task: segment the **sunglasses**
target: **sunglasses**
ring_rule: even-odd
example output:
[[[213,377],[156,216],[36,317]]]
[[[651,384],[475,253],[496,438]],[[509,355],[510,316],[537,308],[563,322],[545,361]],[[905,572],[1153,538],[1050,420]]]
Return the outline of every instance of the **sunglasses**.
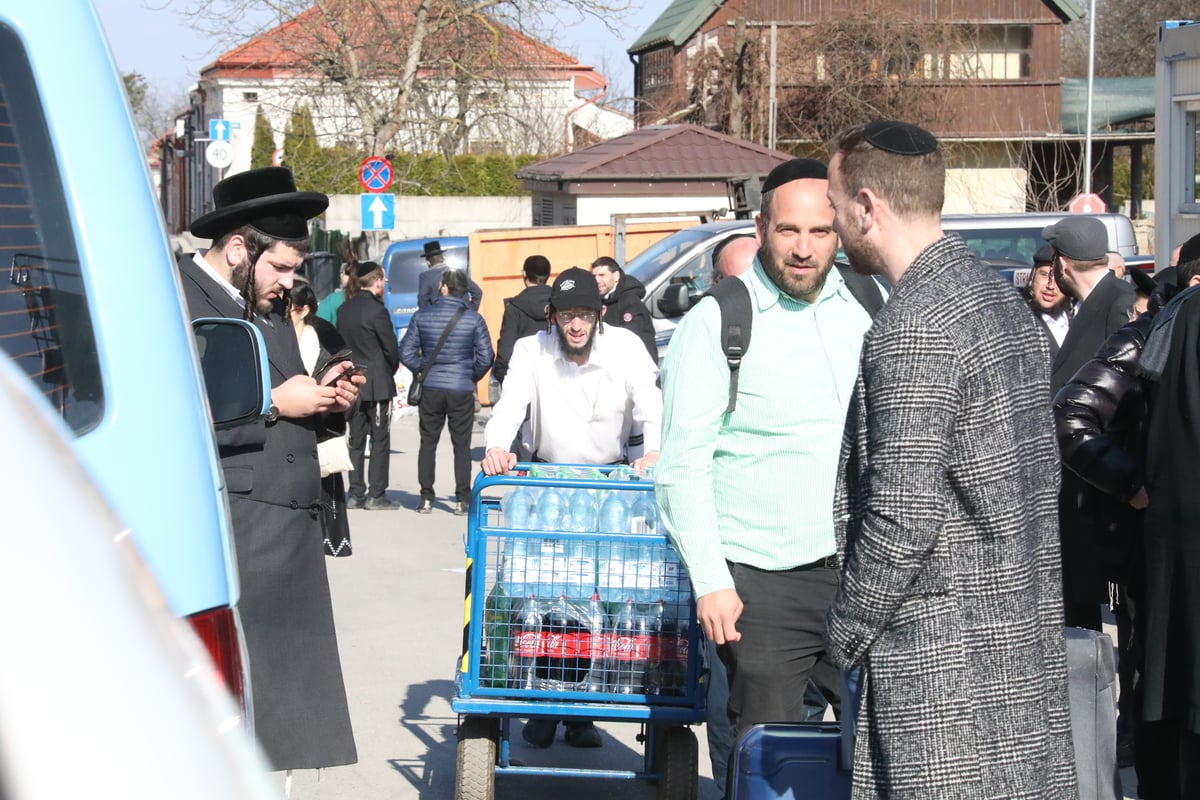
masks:
[[[564,310],[555,312],[555,316],[560,324],[565,324],[570,322],[575,319],[579,319],[586,323],[590,323],[595,322],[598,317],[598,313],[593,310]]]

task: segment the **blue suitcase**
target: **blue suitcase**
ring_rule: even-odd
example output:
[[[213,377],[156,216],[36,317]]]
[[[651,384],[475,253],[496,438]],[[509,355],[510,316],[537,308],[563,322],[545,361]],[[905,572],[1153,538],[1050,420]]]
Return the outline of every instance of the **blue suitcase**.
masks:
[[[729,796],[732,800],[764,800],[812,798],[822,800],[847,800],[851,793],[851,764],[843,762],[843,741],[839,723],[791,724],[775,723],[751,726],[740,738],[734,757]]]

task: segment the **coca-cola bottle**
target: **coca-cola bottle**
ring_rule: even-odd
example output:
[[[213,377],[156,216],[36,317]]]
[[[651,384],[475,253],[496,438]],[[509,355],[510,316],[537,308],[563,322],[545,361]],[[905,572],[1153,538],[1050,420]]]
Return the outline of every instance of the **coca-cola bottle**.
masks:
[[[589,603],[589,660],[585,691],[593,693],[603,693],[608,691],[606,683],[606,668],[608,637],[606,629],[606,615],[598,592],[594,592]]]
[[[520,620],[516,628],[516,634],[512,639],[510,658],[510,686],[515,689],[532,690],[540,688],[537,672],[537,662],[539,654],[543,649],[542,640],[541,617],[536,596],[530,595],[519,608]]]
[[[610,656],[608,673],[612,692],[620,694],[641,694],[643,687],[644,675],[649,652],[649,636],[648,623],[644,615],[638,613],[633,598],[628,598],[617,617],[611,637]]]
[[[666,666],[666,656],[668,651],[674,648],[674,633],[670,624],[667,620],[664,601],[660,599],[651,605],[649,616],[641,618],[648,630],[649,649],[644,678],[644,690],[647,695],[661,695],[670,694],[669,679]]]
[[[568,609],[565,598],[560,596],[557,600],[553,601],[543,619],[543,638],[545,642],[544,650],[538,659],[538,676],[544,680],[543,687],[553,690],[561,690],[574,680],[574,667],[570,643],[571,628]]]

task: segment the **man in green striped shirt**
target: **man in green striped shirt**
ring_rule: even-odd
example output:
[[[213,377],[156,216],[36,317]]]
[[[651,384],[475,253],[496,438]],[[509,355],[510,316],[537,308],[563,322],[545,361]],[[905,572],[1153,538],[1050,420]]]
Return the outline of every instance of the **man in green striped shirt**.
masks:
[[[838,575],[832,508],[838,457],[845,416],[857,372],[859,351],[871,318],[832,265],[838,248],[823,163],[797,158],[774,169],[765,182],[757,230],[760,248],[752,270],[734,278],[748,284],[753,315],[751,343],[741,364],[735,410],[727,414],[730,371],[721,347],[721,313],[715,300],[708,297],[691,310],[675,332],[662,371],[665,431],[654,480],[663,522],[689,572],[697,599],[697,617],[707,636],[717,644],[730,679],[729,714],[734,740],[748,727],[759,722],[802,720],[803,695],[810,674],[827,696],[837,692],[837,670],[823,660],[825,615],[834,595]]]

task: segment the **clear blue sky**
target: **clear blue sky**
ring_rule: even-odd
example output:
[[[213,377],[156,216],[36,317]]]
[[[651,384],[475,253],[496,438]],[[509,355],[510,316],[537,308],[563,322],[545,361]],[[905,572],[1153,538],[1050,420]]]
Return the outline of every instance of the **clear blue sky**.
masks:
[[[183,97],[188,87],[198,78],[199,70],[228,47],[204,38],[187,26],[186,21],[173,7],[170,0],[93,0],[121,72],[140,72],[164,98]],[[619,36],[614,36],[602,24],[590,19],[569,29],[558,47],[605,74],[614,89],[632,92],[632,66],[625,51],[669,4],[670,0],[631,0],[631,11]]]

